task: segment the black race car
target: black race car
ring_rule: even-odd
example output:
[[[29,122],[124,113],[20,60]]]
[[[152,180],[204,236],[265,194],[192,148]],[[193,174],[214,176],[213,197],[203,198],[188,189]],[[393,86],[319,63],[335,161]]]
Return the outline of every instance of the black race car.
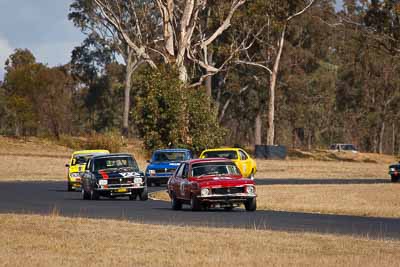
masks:
[[[138,196],[140,200],[144,201],[148,199],[148,193],[143,172],[140,172],[136,161],[132,155],[128,154],[109,154],[91,157],[86,164],[85,171],[82,176],[82,195],[84,200],[97,200],[100,196],[112,198],[128,196],[130,200],[136,200]]]
[[[394,164],[389,166],[389,174],[391,177],[391,182],[393,182],[394,183],[399,181],[400,177],[400,161],[398,164]]]

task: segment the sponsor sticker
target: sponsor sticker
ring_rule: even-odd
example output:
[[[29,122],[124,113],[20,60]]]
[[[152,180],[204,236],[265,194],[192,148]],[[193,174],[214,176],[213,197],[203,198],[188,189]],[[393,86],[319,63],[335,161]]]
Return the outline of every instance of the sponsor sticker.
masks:
[[[130,177],[135,176],[135,173],[133,172],[125,172],[123,173],[119,173],[122,177],[127,178],[125,177]]]

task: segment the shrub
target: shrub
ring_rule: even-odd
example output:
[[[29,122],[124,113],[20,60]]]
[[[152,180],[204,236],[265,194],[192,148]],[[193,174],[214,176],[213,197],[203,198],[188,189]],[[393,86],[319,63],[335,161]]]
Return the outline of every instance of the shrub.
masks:
[[[92,133],[87,139],[85,146],[85,149],[104,149],[108,150],[112,153],[121,152],[121,147],[125,144],[121,135],[115,132],[107,132],[104,134]]]
[[[67,147],[77,150],[100,149],[104,149],[108,150],[112,153],[120,152],[122,147],[125,145],[122,137],[116,132],[107,132],[104,134],[100,134],[94,132],[87,136],[83,138],[64,135],[60,136],[58,143]]]
[[[219,126],[216,117],[216,110],[210,106],[210,102],[205,93],[203,88],[188,89],[181,83],[175,70],[165,68],[161,68],[157,71],[147,69],[138,75],[134,83],[138,93],[135,103],[134,117],[136,126],[141,136],[144,140],[145,147],[150,150],[168,147],[183,147],[191,149],[196,153],[206,147],[211,147],[219,145],[224,134],[224,130]]]

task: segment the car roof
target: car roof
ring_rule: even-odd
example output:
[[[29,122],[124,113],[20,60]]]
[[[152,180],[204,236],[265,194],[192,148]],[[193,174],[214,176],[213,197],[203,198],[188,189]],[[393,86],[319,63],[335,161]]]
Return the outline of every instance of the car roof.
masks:
[[[237,151],[241,149],[242,148],[223,147],[225,148],[217,148],[209,149],[205,149],[202,153],[210,151]]]
[[[225,158],[206,158],[202,159],[194,159],[187,161],[186,162],[190,164],[198,163],[211,162],[232,162],[232,160]]]
[[[127,153],[110,153],[112,154],[97,155],[92,158],[93,159],[105,158],[118,157],[134,157],[131,154]]]
[[[107,150],[82,150],[78,151],[74,151],[72,155],[84,154],[99,153],[109,154],[110,152]]]
[[[174,148],[170,149],[159,149],[155,151],[154,152],[154,153],[159,152],[190,152],[190,150],[189,149],[177,148]]]

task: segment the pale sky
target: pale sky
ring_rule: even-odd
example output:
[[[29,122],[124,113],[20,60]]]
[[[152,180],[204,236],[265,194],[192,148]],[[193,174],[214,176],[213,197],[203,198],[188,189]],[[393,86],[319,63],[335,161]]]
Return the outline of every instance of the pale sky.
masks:
[[[52,66],[61,65],[69,62],[71,51],[83,41],[84,36],[79,29],[74,27],[72,23],[68,19],[69,6],[74,0],[0,0],[0,80],[3,80],[4,72],[4,62],[13,51],[17,48],[27,48],[32,51],[37,61]],[[337,6],[341,6],[342,0],[337,0]]]
[[[3,80],[4,72],[4,62],[13,51],[17,48],[27,48],[32,51],[37,61],[52,66],[61,65],[70,61],[70,54],[74,47],[79,45],[85,37],[68,19],[69,6],[73,0],[0,0],[0,80]]]

